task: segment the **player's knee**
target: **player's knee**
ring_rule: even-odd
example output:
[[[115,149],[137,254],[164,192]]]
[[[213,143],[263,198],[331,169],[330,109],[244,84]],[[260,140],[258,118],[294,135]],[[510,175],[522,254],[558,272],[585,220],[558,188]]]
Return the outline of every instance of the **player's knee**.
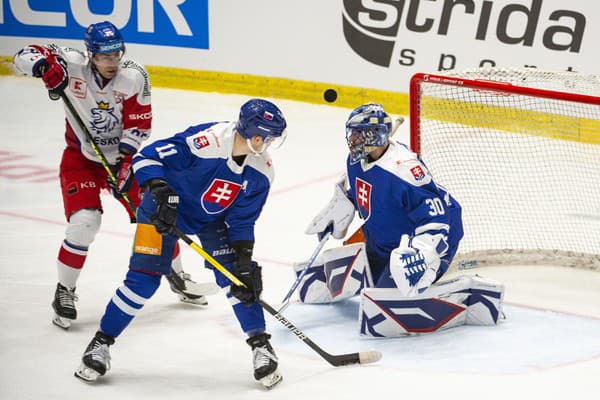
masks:
[[[68,226],[66,230],[66,240],[71,244],[84,247],[88,247],[93,241],[100,228],[101,222],[101,212],[96,209],[83,209],[77,211],[71,215]]]
[[[138,303],[144,304],[146,300],[152,297],[160,285],[161,280],[161,276],[132,270],[129,270],[124,281],[124,285],[132,291],[136,295],[143,299],[142,301],[138,301]]]

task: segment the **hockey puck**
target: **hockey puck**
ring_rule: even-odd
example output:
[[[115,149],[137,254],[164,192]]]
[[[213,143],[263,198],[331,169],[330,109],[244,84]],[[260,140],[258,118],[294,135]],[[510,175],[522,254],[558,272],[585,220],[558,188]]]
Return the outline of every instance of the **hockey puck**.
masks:
[[[330,103],[335,102],[337,98],[337,92],[333,89],[326,89],[323,96],[325,100],[326,101]]]

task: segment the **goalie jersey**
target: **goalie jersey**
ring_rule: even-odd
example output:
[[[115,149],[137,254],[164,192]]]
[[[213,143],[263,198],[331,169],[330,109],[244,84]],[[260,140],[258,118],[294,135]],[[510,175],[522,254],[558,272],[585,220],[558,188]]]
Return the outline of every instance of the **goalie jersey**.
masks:
[[[363,231],[366,241],[366,248],[369,261],[375,279],[388,264],[391,251],[398,247],[401,236],[405,234],[412,236],[425,233],[434,234],[444,234],[450,247],[447,254],[451,260],[463,235],[460,205],[445,189],[436,184],[426,167],[417,156],[403,144],[390,139],[390,145],[382,157],[371,163],[364,159],[353,164],[347,158],[347,167],[349,183],[348,195],[353,202],[360,218],[364,220]],[[441,263],[436,277],[443,275],[448,267],[448,263]]]
[[[223,219],[229,228],[229,241],[254,240],[254,225],[260,214],[266,200],[274,175],[271,159],[266,151],[257,156],[252,154],[247,155],[240,166],[231,155],[235,137],[235,122],[211,122],[190,127],[186,130],[169,138],[155,142],[141,150],[133,159],[133,168],[136,178],[141,185],[153,178],[162,178],[179,194],[178,219],[177,226],[185,233],[193,234],[199,232],[207,223]]]

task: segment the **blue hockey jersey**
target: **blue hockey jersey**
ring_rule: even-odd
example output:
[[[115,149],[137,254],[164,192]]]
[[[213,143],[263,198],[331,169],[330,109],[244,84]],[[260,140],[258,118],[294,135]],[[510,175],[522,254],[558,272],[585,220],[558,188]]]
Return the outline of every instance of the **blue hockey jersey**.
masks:
[[[448,253],[452,258],[463,235],[461,211],[460,205],[446,190],[435,183],[426,167],[415,154],[402,143],[391,140],[389,147],[380,159],[369,163],[365,160],[352,164],[348,156],[347,165],[349,185],[348,195],[352,200],[359,215],[364,221],[363,230],[366,240],[367,251],[371,267],[377,270],[384,268],[388,263],[391,251],[398,247],[401,236],[406,233],[410,236],[426,233],[435,234],[441,233],[446,236],[449,247]],[[446,271],[438,271],[438,277]]]
[[[232,152],[235,135],[234,130],[235,122],[212,122],[189,127],[184,131],[166,139],[157,141],[141,150],[133,159],[133,169],[140,186],[152,178],[162,178],[178,193],[179,199],[177,227],[185,233],[192,234],[199,232],[206,224],[222,218],[229,228],[229,241],[246,240],[254,240],[254,225],[260,214],[267,198],[274,175],[271,159],[266,151],[258,156],[251,154],[247,155],[241,167],[232,159]]]

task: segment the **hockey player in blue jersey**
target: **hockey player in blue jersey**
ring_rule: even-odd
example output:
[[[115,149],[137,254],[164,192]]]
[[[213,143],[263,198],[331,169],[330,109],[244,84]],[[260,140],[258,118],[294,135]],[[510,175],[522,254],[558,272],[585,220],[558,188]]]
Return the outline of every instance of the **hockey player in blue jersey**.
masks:
[[[335,185],[334,196],[326,207],[311,221],[306,233],[322,236],[330,230],[335,239],[343,239],[356,212],[364,222],[361,229],[364,238],[361,242],[326,250],[306,272],[300,286],[300,300],[307,303],[325,303],[343,300],[361,293],[360,334],[375,336],[394,336],[417,332],[428,332],[465,322],[469,312],[467,304],[455,304],[435,312],[436,316],[421,320],[413,316],[404,321],[405,312],[394,314],[395,310],[425,308],[434,305],[444,290],[448,292],[470,290],[479,285],[470,278],[462,278],[453,286],[441,285],[443,289],[433,284],[439,280],[449,268],[463,235],[463,230],[460,204],[442,187],[435,183],[424,163],[405,145],[390,138],[392,120],[379,104],[368,103],[352,111],[346,123],[346,138],[350,153],[347,159],[347,172]],[[307,265],[301,263],[295,266],[298,277]],[[461,297],[456,303],[468,301]],[[493,309],[490,314],[497,315],[497,310]]]
[[[169,262],[178,238],[172,231],[175,226],[184,233],[197,235],[204,250],[245,284],[247,288],[231,284],[229,280],[218,271],[214,270],[216,283],[225,290],[242,329],[248,336],[247,342],[253,350],[254,377],[266,387],[271,387],[283,379],[278,370],[278,360],[270,344],[262,308],[257,301],[262,290],[261,267],[252,260],[254,241],[254,226],[266,201],[274,175],[271,159],[265,149],[280,145],[285,138],[286,121],[278,107],[266,100],[252,99],[242,105],[237,122],[211,122],[193,126],[167,139],[157,141],[143,149],[133,160],[133,170],[138,183],[147,189],[138,209],[136,234],[128,272],[124,281],[110,301],[100,322],[100,328],[85,350],[81,365],[75,374],[84,380],[93,381],[110,369],[109,348],[159,287],[162,275],[169,274]]]

